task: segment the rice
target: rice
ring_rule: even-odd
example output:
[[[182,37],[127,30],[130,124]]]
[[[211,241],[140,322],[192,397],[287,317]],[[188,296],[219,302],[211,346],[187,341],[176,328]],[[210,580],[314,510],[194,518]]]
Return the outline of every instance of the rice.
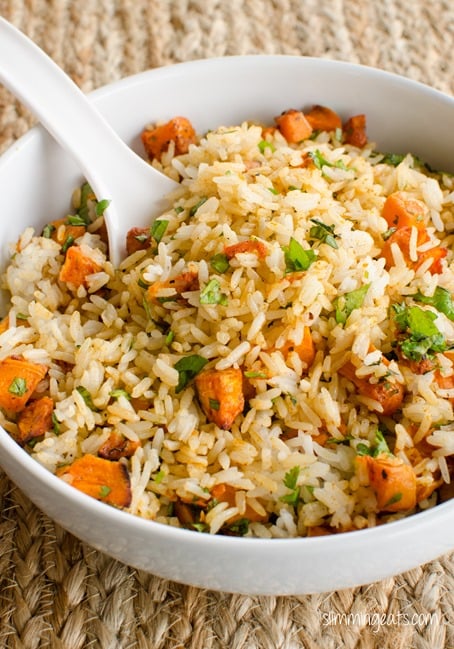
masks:
[[[144,518],[206,532],[273,538],[294,537],[354,530],[388,522],[430,507],[444,498],[443,485],[452,481],[454,446],[454,375],[450,348],[454,347],[454,309],[449,300],[454,291],[451,245],[454,220],[454,197],[450,176],[429,171],[410,155],[393,165],[369,143],[360,149],[324,131],[298,144],[289,144],[277,129],[264,136],[260,125],[246,124],[212,130],[178,156],[172,144],[156,166],[182,182],[173,206],[157,220],[166,225],[159,239],[132,253],[116,271],[109,262],[94,195],[86,202],[92,223],[75,243],[95,267],[79,287],[58,278],[66,255],[60,243],[27,227],[16,244],[2,282],[11,299],[0,335],[0,363],[15,356],[48,368],[27,406],[45,396],[53,400],[52,423],[25,441],[20,437],[21,415],[2,407],[1,424],[39,463],[76,486],[71,470],[84,455],[120,464],[128,479],[129,495],[125,503],[110,501],[103,484],[95,497]],[[397,191],[421,207],[425,223],[411,224],[407,245],[394,236],[383,214],[387,198]],[[375,477],[383,462],[393,470],[398,490],[383,502],[388,483]],[[447,247],[435,269],[431,250]],[[75,192],[77,210],[84,191]]]

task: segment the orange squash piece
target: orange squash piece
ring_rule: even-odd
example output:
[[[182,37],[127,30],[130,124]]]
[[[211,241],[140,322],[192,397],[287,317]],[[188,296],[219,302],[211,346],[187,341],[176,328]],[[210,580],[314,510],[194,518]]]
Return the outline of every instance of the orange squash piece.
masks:
[[[25,406],[39,383],[46,375],[48,370],[47,366],[30,362],[20,357],[12,356],[0,361],[0,407],[8,411],[15,412],[20,412]]]
[[[420,201],[410,198],[400,191],[396,191],[388,196],[385,201],[382,211],[382,215],[389,227],[398,229],[402,227],[410,226],[414,226],[420,229],[424,229],[428,211],[427,207]]]
[[[171,288],[175,290],[175,295],[173,296],[164,298],[164,301],[171,300],[184,300],[181,295],[187,291],[198,291],[200,287],[199,282],[199,277],[197,271],[191,271],[189,270],[168,280],[155,282],[148,287],[147,292],[147,299],[155,304],[160,304],[159,291],[164,288]]]
[[[391,415],[400,408],[404,395],[404,386],[396,381],[393,377],[389,376],[381,379],[376,383],[371,383],[367,377],[358,377],[356,374],[356,368],[354,364],[349,361],[339,369],[339,373],[353,383],[361,395],[374,400],[380,403],[383,410],[380,414],[387,416]],[[383,357],[383,363],[388,364],[387,359]]]
[[[319,105],[314,105],[310,111],[305,113],[305,117],[314,131],[332,131],[342,127],[342,123],[341,119],[337,113],[331,109],[327,107]]]
[[[235,507],[235,496],[237,489],[231,485],[227,484],[219,484],[212,487],[211,494],[213,498],[220,502],[227,502],[230,507]],[[245,513],[236,515],[229,519],[229,523],[233,523],[243,518],[247,518],[250,522],[264,522],[267,520],[267,516],[261,515],[254,509],[250,505],[246,505]]]
[[[304,328],[303,340],[297,345],[295,345],[292,340],[288,340],[280,349],[285,357],[292,351],[296,352],[300,358],[302,362],[306,364],[307,368],[311,366],[315,357],[315,348],[311,332],[310,327],[306,326]]]
[[[187,153],[190,145],[196,142],[196,134],[192,125],[188,119],[184,117],[175,117],[168,122],[151,129],[145,129],[141,135],[141,139],[148,157],[151,160],[156,159],[160,160],[163,153],[167,151],[172,140],[175,144],[175,155]]]
[[[89,454],[76,459],[72,464],[57,470],[57,476],[69,478],[68,482],[74,487],[86,494],[96,499],[118,507],[129,507],[132,498],[130,480],[126,466],[119,462],[111,461]]]
[[[16,440],[19,444],[24,445],[34,438],[39,438],[52,428],[52,415],[54,408],[54,401],[49,397],[45,396],[29,402],[19,414],[17,421],[18,433]]]
[[[275,121],[281,133],[288,143],[297,143],[309,138],[313,130],[310,124],[302,112],[294,109],[290,109],[275,117]]]
[[[266,245],[262,242],[257,240],[246,240],[248,241],[243,241],[224,247],[224,252],[226,256],[230,259],[234,257],[237,253],[255,253],[259,259],[265,258],[268,253]]]
[[[87,287],[87,276],[100,271],[101,267],[89,257],[83,254],[79,246],[70,246],[66,252],[65,260],[60,271],[59,280],[66,283],[70,283],[77,287],[82,285]]]
[[[368,455],[355,458],[357,462],[362,463],[366,466],[370,484],[377,497],[377,509],[380,511],[395,512],[412,510],[416,504],[416,477],[412,466],[403,462],[400,458],[386,454],[382,454],[374,458]]]
[[[202,408],[207,418],[221,428],[226,430],[230,429],[235,419],[244,410],[243,375],[241,369],[237,368],[229,368],[221,370],[210,369],[200,372],[195,378],[195,384],[199,401]]]
[[[70,237],[75,240],[79,237],[83,236],[86,231],[86,227],[83,225],[74,225],[68,224],[66,218],[62,218],[57,220],[51,221],[48,225],[53,227],[50,237],[53,240],[62,245],[67,241],[68,237]]]
[[[132,456],[140,445],[138,441],[133,441],[116,432],[112,432],[110,436],[98,450],[98,455],[102,458],[109,460],[118,460],[123,457],[128,458]]]
[[[345,142],[353,146],[360,148],[364,147],[367,143],[366,124],[366,118],[364,114],[360,114],[349,118],[343,126],[343,130]]]
[[[396,230],[385,242],[381,251],[381,255],[385,260],[385,266],[388,270],[395,265],[394,258],[392,252],[392,243],[397,244],[401,251],[405,262],[408,267],[416,270],[429,259],[432,259],[432,263],[428,269],[431,274],[438,274],[442,272],[442,259],[447,256],[448,250],[444,247],[440,246],[436,246],[422,252],[418,252],[418,259],[414,261],[410,259],[410,241],[412,230],[412,226],[403,226]],[[425,229],[418,229],[416,246],[418,246],[426,242],[429,238]]]

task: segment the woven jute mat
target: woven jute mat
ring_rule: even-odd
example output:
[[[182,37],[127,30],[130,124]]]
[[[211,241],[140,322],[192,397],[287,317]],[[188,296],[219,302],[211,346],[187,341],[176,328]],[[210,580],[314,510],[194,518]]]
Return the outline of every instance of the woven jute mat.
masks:
[[[86,649],[218,649],[364,649],[368,648],[419,649],[454,648],[454,555],[446,556],[399,576],[369,586],[318,595],[295,597],[253,597],[211,592],[177,584],[126,567],[87,546],[49,520],[0,471],[0,649]],[[0,14],[31,36],[86,91],[142,70],[184,60],[235,54],[272,53],[312,55],[361,63],[400,73],[454,94],[454,0],[0,0]],[[6,149],[34,123],[32,116],[5,90],[0,87],[0,152]]]

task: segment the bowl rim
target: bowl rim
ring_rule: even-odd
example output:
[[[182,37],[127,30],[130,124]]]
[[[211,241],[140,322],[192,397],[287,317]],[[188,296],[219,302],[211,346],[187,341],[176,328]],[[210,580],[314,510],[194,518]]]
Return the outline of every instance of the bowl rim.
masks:
[[[313,547],[330,548],[335,547],[341,551],[351,551],[369,541],[378,542],[391,534],[396,538],[412,530],[430,527],[433,521],[450,518],[454,520],[454,500],[439,504],[431,508],[379,526],[324,536],[280,538],[235,537],[202,533],[154,521],[117,509],[79,491],[53,474],[19,446],[4,428],[0,426],[0,448],[4,448],[27,473],[32,475],[49,490],[60,493],[65,499],[77,507],[89,509],[98,516],[110,523],[130,527],[140,533],[157,535],[170,540],[180,537],[200,545],[223,545],[227,550],[260,547],[278,548],[304,544],[308,549]],[[441,90],[397,73],[362,64],[328,58],[280,54],[245,54],[206,58],[169,64],[139,72],[104,85],[87,94],[95,104],[125,87],[142,83],[143,79],[180,76],[184,69],[204,67],[208,69],[241,64],[253,65],[258,61],[297,62],[304,65],[326,68],[336,68],[363,73],[430,94],[454,107],[454,97]],[[3,165],[7,164],[29,140],[38,136],[45,129],[37,123],[0,155],[0,174]],[[5,465],[0,453],[0,466]]]

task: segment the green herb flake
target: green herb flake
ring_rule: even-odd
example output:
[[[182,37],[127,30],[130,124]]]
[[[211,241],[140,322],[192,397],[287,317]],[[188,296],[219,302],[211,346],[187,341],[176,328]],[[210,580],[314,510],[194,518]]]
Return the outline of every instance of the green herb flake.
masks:
[[[417,306],[407,306],[404,304],[394,304],[392,307],[394,314],[394,321],[399,330],[403,334],[408,334],[407,337],[399,341],[400,348],[404,356],[410,360],[419,361],[429,355],[439,352],[445,351],[447,346],[444,336],[438,329],[434,323],[437,317],[436,314],[429,310],[424,310]]]
[[[50,224],[48,224],[44,226],[42,233],[42,237],[47,238],[51,238],[52,234],[55,230],[56,229],[54,225]]]
[[[168,347],[173,342],[174,338],[175,335],[173,331],[170,330],[167,334],[165,338],[165,343]]]
[[[150,306],[145,296],[142,302],[142,305],[143,307],[148,320],[152,322],[153,322],[153,318],[151,312]]]
[[[163,236],[165,233],[169,223],[169,221],[165,219],[159,219],[154,222],[151,228],[151,235],[157,244],[161,241]]]
[[[298,478],[300,473],[300,468],[297,464],[285,474],[283,482],[285,487],[287,487],[291,492],[285,495],[280,498],[281,501],[291,505],[296,506],[298,502],[300,495],[300,491],[297,485]]]
[[[178,214],[182,213],[184,210],[185,209],[181,206],[176,206],[174,209],[175,213]]]
[[[221,291],[221,287],[218,279],[214,278],[210,280],[200,292],[200,304],[207,305],[213,305],[218,304],[224,306],[228,304],[227,296]]]
[[[269,187],[268,189],[272,194],[277,195],[279,194],[279,191],[273,187]]]
[[[160,470],[160,471],[156,473],[153,477],[153,479],[156,484],[160,484],[163,480],[165,478],[166,474],[164,470]]]
[[[93,191],[91,187],[88,183],[84,183],[81,187],[80,204],[77,214],[83,221],[87,226],[90,222],[90,219],[88,206],[88,202],[91,198],[92,201],[95,197]]]
[[[51,418],[52,422],[53,431],[55,435],[59,435],[60,431],[60,423],[57,418],[55,412],[52,412]]]
[[[146,289],[151,285],[144,281],[143,278],[139,278],[137,281],[137,285],[141,288]]]
[[[219,400],[215,399],[209,398],[209,405],[210,409],[217,411],[219,411],[220,407],[220,403]]]
[[[386,507],[393,504],[398,502],[402,499],[403,495],[401,492],[397,492],[386,502],[384,506]]]
[[[334,226],[330,226],[317,219],[314,218],[310,220],[316,225],[311,227],[309,233],[311,237],[321,242],[326,244],[335,249],[337,249],[338,245],[335,239],[336,235],[334,233]]]
[[[367,455],[372,456],[373,452],[371,448],[367,445],[361,442],[356,445],[355,451],[356,450],[357,455],[362,456]]]
[[[276,149],[273,143],[269,142],[265,140],[262,140],[258,143],[258,147],[261,153],[264,154],[266,150],[266,149],[270,149],[271,152],[275,152]]]
[[[29,315],[20,312],[16,314],[16,319],[18,320],[22,320],[27,321],[29,317]]]
[[[119,388],[112,390],[110,393],[110,397],[117,399],[121,397],[123,397],[129,400],[131,399],[131,395],[125,390],[120,388]]]
[[[288,247],[284,247],[283,249],[285,257],[286,267],[286,273],[304,271],[308,270],[311,265],[315,260],[317,256],[313,250],[309,249],[308,250],[304,249],[300,243],[293,238],[291,238]]]
[[[199,355],[193,354],[182,358],[172,366],[179,372],[179,379],[178,384],[176,387],[176,393],[181,392],[196,375],[201,371],[208,361],[207,359]]]
[[[244,376],[249,379],[252,379],[256,378],[263,379],[267,378],[267,374],[263,372],[257,371],[244,371]]]
[[[144,233],[136,235],[134,237],[137,241],[141,243],[145,243],[148,239],[149,241],[150,236]]]
[[[73,236],[72,235],[68,235],[68,236],[63,244],[61,249],[63,253],[67,253],[66,252],[70,246],[71,247],[73,245],[75,240]]]
[[[395,227],[391,227],[382,234],[382,237],[385,242],[388,239],[396,232],[397,228]]]
[[[329,162],[322,154],[317,148],[315,151],[310,151],[308,154],[314,163],[317,168],[323,172],[323,167],[325,166],[338,168],[343,170],[347,170],[346,166],[340,159],[334,163]]]
[[[16,396],[23,396],[27,391],[27,386],[26,379],[22,377],[15,377],[9,386],[8,391],[12,394]]]
[[[95,212],[98,217],[102,216],[110,204],[111,201],[107,199],[103,199],[96,203],[95,210]]]
[[[189,216],[192,217],[193,217],[201,206],[208,200],[207,197],[202,197],[195,205],[190,208],[189,212]]]
[[[412,297],[417,301],[432,306],[440,312],[447,316],[450,320],[454,320],[454,304],[450,292],[446,289],[438,286],[435,290],[433,296],[425,296],[419,291]]]
[[[345,324],[348,318],[353,311],[361,307],[363,303],[368,290],[371,284],[368,283],[357,289],[340,296],[334,300],[333,304],[335,308],[335,319],[338,324]]]
[[[225,530],[230,534],[238,536],[244,536],[248,533],[250,521],[246,518],[242,518],[230,524]]]
[[[85,221],[78,215],[71,215],[67,216],[66,222],[68,225],[75,226],[84,226],[85,228],[86,224]]]
[[[383,158],[380,162],[384,164],[387,164],[396,167],[405,159],[406,155],[407,154],[386,153]]]
[[[77,386],[76,388],[77,392],[81,395],[84,401],[88,408],[94,412],[99,412],[99,410],[94,404],[91,395],[87,389],[83,386]]]
[[[221,274],[225,273],[229,269],[230,265],[229,260],[226,254],[222,253],[217,253],[210,258],[210,264],[213,269],[217,272]]]
[[[109,486],[105,485],[102,485],[100,488],[99,493],[99,497],[101,498],[105,498],[110,494],[112,490]]]
[[[206,523],[200,522],[196,523],[191,523],[189,527],[194,530],[201,533],[205,533],[209,531],[209,527]]]

